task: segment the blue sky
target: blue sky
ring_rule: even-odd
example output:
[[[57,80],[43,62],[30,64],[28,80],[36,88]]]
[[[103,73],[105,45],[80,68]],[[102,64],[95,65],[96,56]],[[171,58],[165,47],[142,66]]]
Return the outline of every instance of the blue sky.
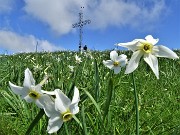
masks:
[[[0,0],[0,53],[34,52],[38,41],[38,51],[73,50],[78,50],[79,38],[79,28],[72,28],[72,24],[77,23],[79,18],[78,14],[83,6],[83,13],[84,20],[90,19],[91,23],[83,27],[83,39],[82,43],[87,45],[89,49],[96,50],[101,50],[114,49],[116,43],[133,41],[133,39],[140,38],[144,39],[146,35],[151,35],[155,38],[159,38],[159,41],[157,45],[164,45],[172,49],[180,49],[180,16],[179,12],[180,2],[179,0],[52,0]]]

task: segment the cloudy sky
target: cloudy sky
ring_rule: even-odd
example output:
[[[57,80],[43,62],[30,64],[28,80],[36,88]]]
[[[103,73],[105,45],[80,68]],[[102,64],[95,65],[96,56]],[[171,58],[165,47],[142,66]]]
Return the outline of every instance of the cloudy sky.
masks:
[[[72,28],[72,24],[73,24],[79,21],[79,13],[81,9],[83,12],[83,19],[86,20],[90,19],[92,23],[83,26],[83,45],[87,45],[89,49],[96,50],[114,49],[117,46],[113,45],[120,42],[129,42],[136,38],[143,38],[147,35],[151,35],[155,38],[160,38],[159,45],[164,45],[172,49],[180,48],[180,13],[179,15],[180,0],[0,0],[0,53],[25,52],[35,52],[37,43],[38,43],[38,51],[74,50],[78,50],[79,38],[79,28]],[[82,10],[81,7],[85,7]]]

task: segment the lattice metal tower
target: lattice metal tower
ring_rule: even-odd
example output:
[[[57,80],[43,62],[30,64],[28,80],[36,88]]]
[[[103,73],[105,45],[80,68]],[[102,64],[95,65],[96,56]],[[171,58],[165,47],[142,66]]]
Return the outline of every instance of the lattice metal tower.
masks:
[[[73,29],[74,28],[78,27],[79,29],[79,46],[83,47],[82,46],[82,42],[83,38],[82,39],[83,31],[83,26],[87,24],[90,24],[91,22],[91,20],[84,20],[83,22],[83,14],[82,10],[81,11],[80,9],[79,18],[79,22],[78,22],[74,24],[72,24]],[[82,9],[85,7],[81,7],[81,9]]]

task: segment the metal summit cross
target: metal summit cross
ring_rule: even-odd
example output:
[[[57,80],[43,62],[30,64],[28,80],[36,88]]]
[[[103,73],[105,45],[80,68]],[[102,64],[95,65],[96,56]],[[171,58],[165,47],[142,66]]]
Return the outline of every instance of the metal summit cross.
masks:
[[[83,22],[83,14],[82,10],[80,10],[79,17],[79,22],[75,23],[76,24],[72,24],[73,29],[74,28],[79,27],[79,46],[82,47],[82,38],[83,30],[83,26],[87,24],[90,24],[92,22],[89,20],[84,20]],[[83,8],[85,7],[80,7]]]

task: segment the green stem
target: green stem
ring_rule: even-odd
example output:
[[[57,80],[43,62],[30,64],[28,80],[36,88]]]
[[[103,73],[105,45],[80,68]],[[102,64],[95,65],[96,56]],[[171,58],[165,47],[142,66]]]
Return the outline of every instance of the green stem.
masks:
[[[132,73],[133,84],[134,90],[135,103],[136,115],[136,135],[139,135],[139,116],[138,103],[138,98],[137,94],[135,81],[134,77],[134,73]]]

